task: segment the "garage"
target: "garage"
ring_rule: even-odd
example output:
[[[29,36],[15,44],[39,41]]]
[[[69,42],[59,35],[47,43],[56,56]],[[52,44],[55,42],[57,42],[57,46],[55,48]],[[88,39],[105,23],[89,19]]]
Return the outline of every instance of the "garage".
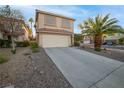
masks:
[[[40,34],[39,39],[39,46],[42,47],[46,48],[53,47],[67,47],[71,46],[71,36],[69,35],[65,35],[51,34]]]

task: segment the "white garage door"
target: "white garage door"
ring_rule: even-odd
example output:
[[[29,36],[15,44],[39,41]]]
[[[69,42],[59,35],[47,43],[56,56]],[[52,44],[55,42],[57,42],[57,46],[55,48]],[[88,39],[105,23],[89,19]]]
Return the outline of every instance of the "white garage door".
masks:
[[[71,40],[70,36],[64,35],[54,35],[46,34],[42,34],[41,37],[40,41],[41,40],[43,41],[40,42],[42,47],[67,47],[71,45]]]

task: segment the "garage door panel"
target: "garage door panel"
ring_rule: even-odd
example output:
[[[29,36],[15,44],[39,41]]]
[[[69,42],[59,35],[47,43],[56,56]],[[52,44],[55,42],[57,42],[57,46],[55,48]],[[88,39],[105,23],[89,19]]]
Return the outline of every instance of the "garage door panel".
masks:
[[[70,40],[71,42],[70,38],[71,40],[70,36],[60,35],[49,35],[46,34],[42,35],[42,46],[45,47],[66,47],[70,46],[71,43]]]

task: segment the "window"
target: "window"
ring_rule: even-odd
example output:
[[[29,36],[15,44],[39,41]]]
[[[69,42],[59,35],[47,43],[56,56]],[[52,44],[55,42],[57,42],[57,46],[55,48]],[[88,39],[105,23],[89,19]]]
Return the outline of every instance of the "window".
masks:
[[[62,19],[62,27],[67,28],[71,28],[71,25],[69,20],[67,19]]]
[[[45,15],[44,20],[44,24],[50,26],[56,26],[56,17],[54,16],[49,15]]]

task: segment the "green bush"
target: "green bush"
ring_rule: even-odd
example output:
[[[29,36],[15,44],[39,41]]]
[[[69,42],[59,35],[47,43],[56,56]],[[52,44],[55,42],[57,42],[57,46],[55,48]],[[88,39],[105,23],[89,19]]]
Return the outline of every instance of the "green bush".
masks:
[[[80,46],[80,41],[75,41],[74,44],[74,46]]]
[[[74,46],[80,46],[80,42],[82,41],[82,34],[74,34]]]
[[[96,51],[100,52],[101,50],[101,48],[97,47],[96,46],[95,51]]]
[[[0,47],[5,48],[10,48],[11,46],[11,40],[6,40],[0,39]]]
[[[39,48],[38,43],[36,42],[31,42],[30,44],[31,48]]]
[[[6,55],[0,54],[0,64],[4,63],[8,61],[8,57],[4,56]]]
[[[16,41],[16,46],[19,47],[28,47],[30,44],[30,42],[28,41]]]
[[[31,42],[30,45],[31,49],[33,53],[39,52],[39,47],[37,43],[38,42]]]
[[[124,43],[124,38],[120,38],[122,39],[119,39],[119,44],[123,45]]]

